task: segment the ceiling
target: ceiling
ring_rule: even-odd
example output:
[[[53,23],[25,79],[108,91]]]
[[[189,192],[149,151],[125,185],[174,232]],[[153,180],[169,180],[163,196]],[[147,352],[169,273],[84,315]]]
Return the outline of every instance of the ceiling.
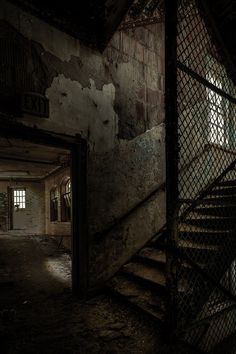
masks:
[[[119,25],[125,21],[126,25],[135,22],[145,23],[148,18],[154,22],[160,18],[160,14],[155,10],[160,10],[160,6],[163,7],[164,0],[89,0],[81,2],[73,0],[69,0],[62,2],[55,2],[43,0],[10,0],[20,6],[25,10],[30,12],[66,32],[80,39],[90,46],[103,50]],[[236,38],[235,34],[236,22],[236,0],[197,0],[205,13],[210,26],[213,24],[215,37],[219,43],[220,48],[225,47],[224,53],[224,57],[228,69],[236,83]]]
[[[60,1],[56,2],[43,0],[10,0],[20,6],[25,10],[30,12],[55,26],[73,36],[80,39],[88,45],[101,49],[104,49],[107,43],[119,25],[133,0],[91,0],[81,1],[69,0],[61,2]]]
[[[0,137],[0,180],[13,179],[36,180],[42,179],[48,175],[64,166],[68,166],[70,161],[70,153],[66,150],[43,145],[35,144],[23,140]]]

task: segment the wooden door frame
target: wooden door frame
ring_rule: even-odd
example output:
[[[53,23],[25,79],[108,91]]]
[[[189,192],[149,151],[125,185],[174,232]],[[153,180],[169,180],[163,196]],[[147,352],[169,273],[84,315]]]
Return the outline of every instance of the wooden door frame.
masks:
[[[7,224],[9,230],[13,230],[13,199],[12,188],[8,186],[7,191],[8,208],[7,206],[8,213],[7,218],[8,222],[8,226]]]
[[[72,136],[34,128],[25,125],[5,116],[0,116],[0,125],[1,123],[0,136],[3,137],[12,138],[20,140],[26,140],[35,144],[38,144],[60,148],[63,148],[70,151],[71,161],[71,175],[72,197],[71,233],[72,239],[72,292],[80,299],[85,299],[88,292],[88,241],[87,232],[88,228],[87,219],[87,143],[85,139],[82,139],[80,135]]]

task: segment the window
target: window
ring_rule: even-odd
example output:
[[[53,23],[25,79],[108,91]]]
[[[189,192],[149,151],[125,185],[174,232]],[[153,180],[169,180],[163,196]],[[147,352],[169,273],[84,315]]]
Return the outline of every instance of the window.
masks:
[[[215,144],[223,146],[228,144],[227,128],[226,126],[228,118],[229,110],[228,105],[226,101],[223,97],[212,90],[207,88],[207,95],[209,107],[209,142]],[[224,78],[222,74],[223,70],[220,64],[218,64],[215,60],[211,59],[209,66],[209,71],[207,75],[207,80],[212,84],[218,88],[224,91]]]
[[[50,194],[50,220],[53,221],[57,221],[58,219],[58,189],[55,187],[51,189]]]
[[[21,189],[16,188],[18,189],[14,189],[13,193],[14,201],[14,206],[17,210],[20,209],[25,209],[26,207],[26,190],[22,188]]]
[[[61,221],[65,221],[64,222],[72,220],[71,219],[71,182],[70,178],[66,177],[68,178],[64,179],[61,185]]]

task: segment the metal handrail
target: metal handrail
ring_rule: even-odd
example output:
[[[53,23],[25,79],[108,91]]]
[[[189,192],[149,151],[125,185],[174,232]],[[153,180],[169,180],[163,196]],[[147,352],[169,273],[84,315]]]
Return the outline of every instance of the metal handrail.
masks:
[[[190,204],[190,205],[182,214],[179,219],[179,221],[183,221],[186,217],[199,203],[221,180],[226,176],[228,172],[234,169],[236,165],[236,159],[234,159],[234,160],[218,177],[204,189],[201,192],[198,196],[198,197],[194,199],[191,202],[191,199],[188,199],[188,204]],[[184,202],[184,199],[179,199],[180,202]]]

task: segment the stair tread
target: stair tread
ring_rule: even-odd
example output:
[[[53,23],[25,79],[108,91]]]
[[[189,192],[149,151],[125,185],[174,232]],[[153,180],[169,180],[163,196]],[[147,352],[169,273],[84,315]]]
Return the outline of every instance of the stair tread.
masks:
[[[236,205],[236,196],[222,196],[212,195],[209,197],[204,198],[201,202],[201,204],[213,204],[218,203],[216,204],[226,205],[226,206],[230,203],[234,205]]]
[[[210,215],[203,215],[196,213],[192,213],[189,217],[185,219],[185,223],[188,224],[193,225],[200,226],[206,229],[214,229],[219,231],[220,230],[227,231],[225,230],[231,231],[235,228],[236,224],[236,218],[235,216],[231,217],[225,216],[226,217],[221,217],[217,216],[217,217]]]
[[[236,186],[216,186],[216,187],[212,189],[209,193],[209,195],[216,195],[229,196],[231,195],[235,197],[236,195]]]
[[[138,263],[134,262],[131,262],[123,266],[122,270],[132,275],[137,276],[144,279],[160,285],[164,287],[166,286],[166,278],[164,273],[158,269],[157,269],[153,267]]]
[[[197,212],[200,209],[206,210],[211,209],[216,209],[214,210],[222,209],[227,208],[225,209],[231,208],[235,208],[236,206],[236,204],[219,205],[217,205],[215,204],[210,206],[208,205],[203,205],[199,204],[195,209]]]
[[[192,233],[190,232],[197,233],[206,233],[218,235],[219,234],[224,235],[222,234],[230,235],[232,234],[231,231],[225,230],[227,231],[219,231],[214,229],[201,227],[202,226],[191,225],[183,223],[181,223],[180,226],[179,231],[180,229],[180,233],[183,232],[187,232],[190,234]]]
[[[166,255],[164,251],[159,250],[155,248],[149,247],[147,247],[143,249],[138,253],[138,256],[145,259],[145,258],[161,263],[166,263]]]
[[[151,289],[146,289],[142,287],[138,284],[129,280],[125,276],[118,275],[113,278],[109,286],[113,290],[119,294],[127,299],[130,303],[134,304],[143,310],[147,312],[156,318],[162,321],[164,320],[165,312],[165,302],[163,298],[155,292],[150,290]]]
[[[230,220],[235,220],[236,222],[236,216],[223,216],[205,215],[200,214],[196,211],[198,210],[196,208],[194,212],[193,210],[188,216],[186,219],[187,220],[195,220],[193,219],[202,220],[223,220],[221,221]]]
[[[219,205],[215,204],[214,207],[212,204],[211,206],[207,205],[203,205],[196,208],[195,209],[196,212],[203,216],[208,215],[214,217],[214,218],[219,217],[232,217],[236,215],[236,205],[228,204],[227,206],[225,205]]]
[[[219,182],[218,185],[221,186],[235,186],[236,188],[236,180],[234,179],[230,180],[228,180]]]
[[[204,250],[219,251],[220,248],[219,245],[215,244],[215,245],[210,244],[206,244],[190,241],[192,240],[179,240],[179,246],[183,248],[187,248]]]

